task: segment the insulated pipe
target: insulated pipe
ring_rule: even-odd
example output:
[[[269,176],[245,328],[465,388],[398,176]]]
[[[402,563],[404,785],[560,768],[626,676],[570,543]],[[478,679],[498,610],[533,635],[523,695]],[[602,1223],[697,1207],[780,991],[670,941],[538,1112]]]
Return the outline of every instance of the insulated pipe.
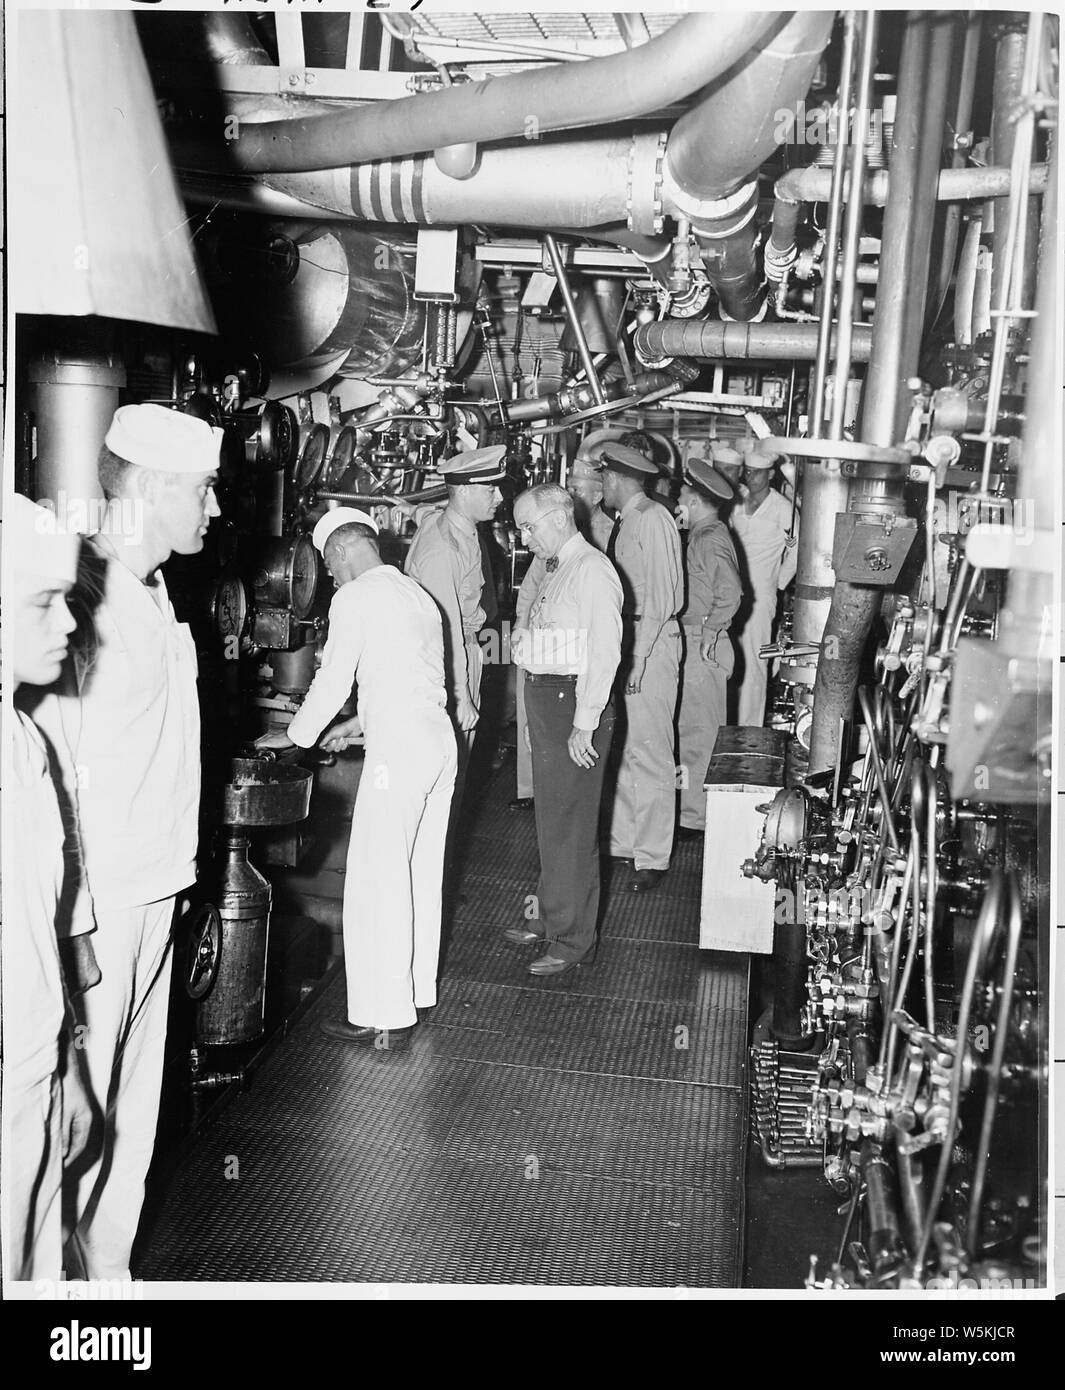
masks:
[[[940,171],[933,195],[936,200],[943,202],[981,201],[991,198],[1004,198],[1010,193],[1011,171],[1007,165],[981,168],[944,169]],[[785,173],[774,185],[774,196],[778,201],[788,204],[807,202],[826,202],[830,198],[832,170],[810,165]],[[877,170],[868,174],[863,183],[863,203],[874,206],[886,206],[890,195],[892,175],[889,170]],[[1031,168],[1029,191],[1034,195],[1042,193],[1046,187],[1048,172],[1046,165],[1038,164]],[[849,198],[849,177],[845,183],[844,197]]]
[[[757,209],[757,171],[779,146],[781,112],[793,112],[806,94],[835,22],[835,11],[774,15],[775,30],[757,45],[758,51],[724,82],[716,82],[674,126],[667,144],[663,170],[664,200],[673,214],[687,219],[700,246],[707,273],[719,300],[723,317],[745,321],[757,320],[765,311],[764,287],[758,263],[754,219]]]
[[[637,329],[634,340],[637,353],[646,360],[655,360],[664,356],[679,356],[711,359],[724,358],[742,358],[752,360],[778,360],[813,361],[817,348],[818,325],[791,322],[762,324],[732,323],[707,320],[667,320],[644,325]],[[873,330],[867,325],[857,324],[854,329],[853,357],[855,361],[866,362],[870,359]]]
[[[574,128],[639,117],[684,99],[729,71],[779,22],[779,15],[739,12],[690,14],[644,46],[577,65],[563,64],[347,109],[328,116],[266,122],[241,128],[237,139],[205,149],[199,142],[178,144],[178,162],[192,168],[216,167],[222,158],[230,168],[245,172],[288,172],[337,168],[393,156],[431,151],[448,144],[494,141]]]
[[[604,394],[608,400],[621,402],[628,396],[633,403],[637,398],[656,392],[683,387],[686,379],[678,374],[679,364],[673,364],[672,370],[651,370],[636,375],[631,386],[627,386],[623,376],[603,383]],[[507,422],[512,423],[558,418],[574,410],[574,388],[568,385],[562,391],[537,398],[503,403],[503,413]],[[698,369],[691,368],[691,379],[698,375]]]
[[[888,447],[902,436],[905,420],[904,383],[917,371],[928,281],[936,188],[948,90],[939,75],[949,67],[956,15],[912,10],[907,15],[900,62],[899,91],[890,162],[892,185],[881,237],[880,284],[899,287],[896,294],[880,294],[872,332],[873,346],[866,383],[861,435],[863,442]],[[813,774],[834,767],[840,720],[852,717],[861,659],[883,593],[879,589],[837,581],[824,636],[825,649],[815,679],[809,770]],[[899,515],[904,509],[903,478],[898,471],[866,469],[852,487],[848,511]]]
[[[311,207],[365,221],[424,225],[482,223],[503,227],[542,227],[581,229],[627,223],[632,156],[646,146],[648,159],[658,147],[658,133],[527,143],[515,148],[484,147],[472,175],[459,182],[440,172],[431,156],[377,161],[340,169],[267,175],[261,180],[267,187]],[[647,188],[645,217],[650,218],[653,189]],[[632,191],[637,213],[642,208],[640,189]]]
[[[770,14],[770,23],[754,43],[756,51],[699,97],[696,104],[673,126],[668,142],[664,167],[664,179],[676,199],[691,200],[695,225],[702,215],[701,203],[714,202],[732,195],[780,146],[781,112],[793,113],[807,92],[835,21],[835,11]],[[719,41],[716,34],[708,40],[715,48]],[[708,215],[714,219],[719,214],[711,208]]]

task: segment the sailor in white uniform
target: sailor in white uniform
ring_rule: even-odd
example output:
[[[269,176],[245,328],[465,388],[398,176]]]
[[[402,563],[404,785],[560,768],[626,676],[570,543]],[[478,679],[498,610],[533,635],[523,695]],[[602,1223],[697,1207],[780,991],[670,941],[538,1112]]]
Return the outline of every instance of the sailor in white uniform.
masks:
[[[407,1047],[419,1013],[436,1005],[444,849],[457,765],[456,741],[446,707],[442,623],[435,602],[416,582],[379,559],[376,525],[367,513],[340,506],[324,513],[312,536],[338,589],[330,605],[328,637],[318,673],[286,733],[270,733],[256,741],[259,748],[311,747],[318,741],[358,683],[358,715],[328,729],[322,747],[337,752],[361,736],[366,751],[354,808],[346,866],[343,923],[348,1018],[323,1021],[322,1030],[336,1039],[392,1051]]]
[[[175,897],[195,880],[200,790],[200,729],[195,646],[187,625],[176,620],[159,567],[174,553],[190,555],[202,550],[209,521],[220,513],[214,493],[223,431],[191,416],[153,404],[123,406],[116,412],[100,453],[99,478],[108,503],[102,527],[87,546],[74,596],[85,621],[86,640],[76,644],[62,681],[34,711],[63,768],[65,798],[75,812],[82,864],[77,894],[59,929],[73,935],[90,934],[101,981],[78,998],[78,1052],[84,1057],[96,1101],[105,1115],[102,1144],[75,1182],[72,1256],[88,1278],[126,1279],[155,1140],[166,1035]]]
[[[787,587],[795,575],[797,562],[797,541],[791,533],[793,505],[770,486],[774,468],[780,456],[759,442],[748,449],[743,462],[746,497],[732,508],[730,523],[745,561],[746,577],[753,605],[738,637],[743,664],[738,707],[738,724],[763,726],[765,715],[768,663],[758,652],[771,641],[779,591]]]
[[[73,1159],[88,1135],[92,1112],[76,1068],[61,1079],[59,1071],[67,1013],[56,933],[56,917],[64,876],[64,828],[43,738],[29,717],[16,707],[6,729],[4,782],[11,789],[10,814],[3,839],[4,934],[3,941],[3,1131],[0,1143],[0,1241],[5,1279],[58,1281],[62,1271],[61,1187],[64,1157]],[[10,567],[5,592],[11,674],[15,687],[50,685],[58,679],[75,622],[65,600],[75,580],[80,537],[57,530],[53,513],[16,494],[4,505],[3,540]]]

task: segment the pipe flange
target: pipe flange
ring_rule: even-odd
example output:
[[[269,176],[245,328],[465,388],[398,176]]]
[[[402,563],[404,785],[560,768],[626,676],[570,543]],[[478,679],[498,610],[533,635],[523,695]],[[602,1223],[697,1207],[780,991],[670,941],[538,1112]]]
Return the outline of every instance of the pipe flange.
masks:
[[[628,184],[626,192],[627,225],[629,230],[644,235],[660,235],[664,229],[663,194],[664,163],[667,139],[666,131],[645,134],[634,134],[630,144],[628,166]]]
[[[664,165],[663,178],[663,193],[670,212],[689,220],[696,235],[700,240],[720,240],[729,238],[744,228],[756,214],[758,205],[758,181],[754,178],[726,197],[717,199],[700,199],[678,186],[671,177],[667,158]]]

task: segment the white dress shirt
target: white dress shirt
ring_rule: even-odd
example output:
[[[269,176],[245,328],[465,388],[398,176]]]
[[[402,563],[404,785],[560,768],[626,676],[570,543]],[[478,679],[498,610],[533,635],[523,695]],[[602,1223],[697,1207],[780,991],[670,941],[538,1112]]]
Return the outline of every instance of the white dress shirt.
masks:
[[[549,572],[544,560],[536,556],[521,586],[516,607],[516,629],[528,631],[527,639],[515,643],[514,662],[530,673],[576,675],[574,728],[594,732],[609,698],[620,658],[622,589],[614,569],[606,557],[577,533],[560,548],[557,568]]]

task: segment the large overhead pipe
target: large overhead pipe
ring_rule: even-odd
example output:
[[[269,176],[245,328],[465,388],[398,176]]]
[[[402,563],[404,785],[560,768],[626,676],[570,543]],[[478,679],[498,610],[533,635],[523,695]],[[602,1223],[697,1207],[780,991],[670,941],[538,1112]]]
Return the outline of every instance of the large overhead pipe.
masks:
[[[866,444],[892,446],[903,434],[907,404],[903,394],[905,381],[917,372],[928,284],[936,188],[946,114],[947,88],[940,75],[949,70],[958,17],[955,13],[909,11],[907,17],[900,60],[898,101],[890,157],[891,193],[884,215],[879,283],[897,288],[895,293],[878,295],[869,371],[866,379],[861,438]],[[826,626],[815,684],[809,767],[812,774],[835,766],[840,722],[852,718],[861,658],[884,591],[837,580]],[[850,489],[849,512],[899,516],[904,510],[904,471],[866,465]]]
[[[718,294],[723,317],[750,321],[764,314],[764,291],[757,261],[754,219],[757,208],[757,171],[780,143],[781,112],[796,112],[807,91],[836,19],[833,11],[777,15],[778,28],[758,44],[758,52],[740,68],[702,94],[694,107],[676,123],[669,137],[663,169],[665,200],[678,214],[688,219],[700,244],[707,273]]]
[[[818,325],[792,322],[758,324],[704,320],[666,320],[638,327],[634,340],[637,353],[646,361],[654,361],[664,356],[679,356],[711,359],[739,358],[765,360],[813,361],[817,352]],[[868,325],[856,324],[854,328],[853,359],[862,363],[870,360],[873,330]]]
[[[535,140],[547,132],[597,125],[645,115],[684,99],[727,72],[780,21],[778,14],[741,12],[689,14],[649,43],[632,50],[577,65],[563,64],[340,111],[330,115],[243,125],[236,139],[214,147],[183,143],[177,145],[179,162],[188,167],[216,167],[223,160],[228,168],[246,172],[289,172],[327,169],[433,150],[451,144],[521,138]]]

